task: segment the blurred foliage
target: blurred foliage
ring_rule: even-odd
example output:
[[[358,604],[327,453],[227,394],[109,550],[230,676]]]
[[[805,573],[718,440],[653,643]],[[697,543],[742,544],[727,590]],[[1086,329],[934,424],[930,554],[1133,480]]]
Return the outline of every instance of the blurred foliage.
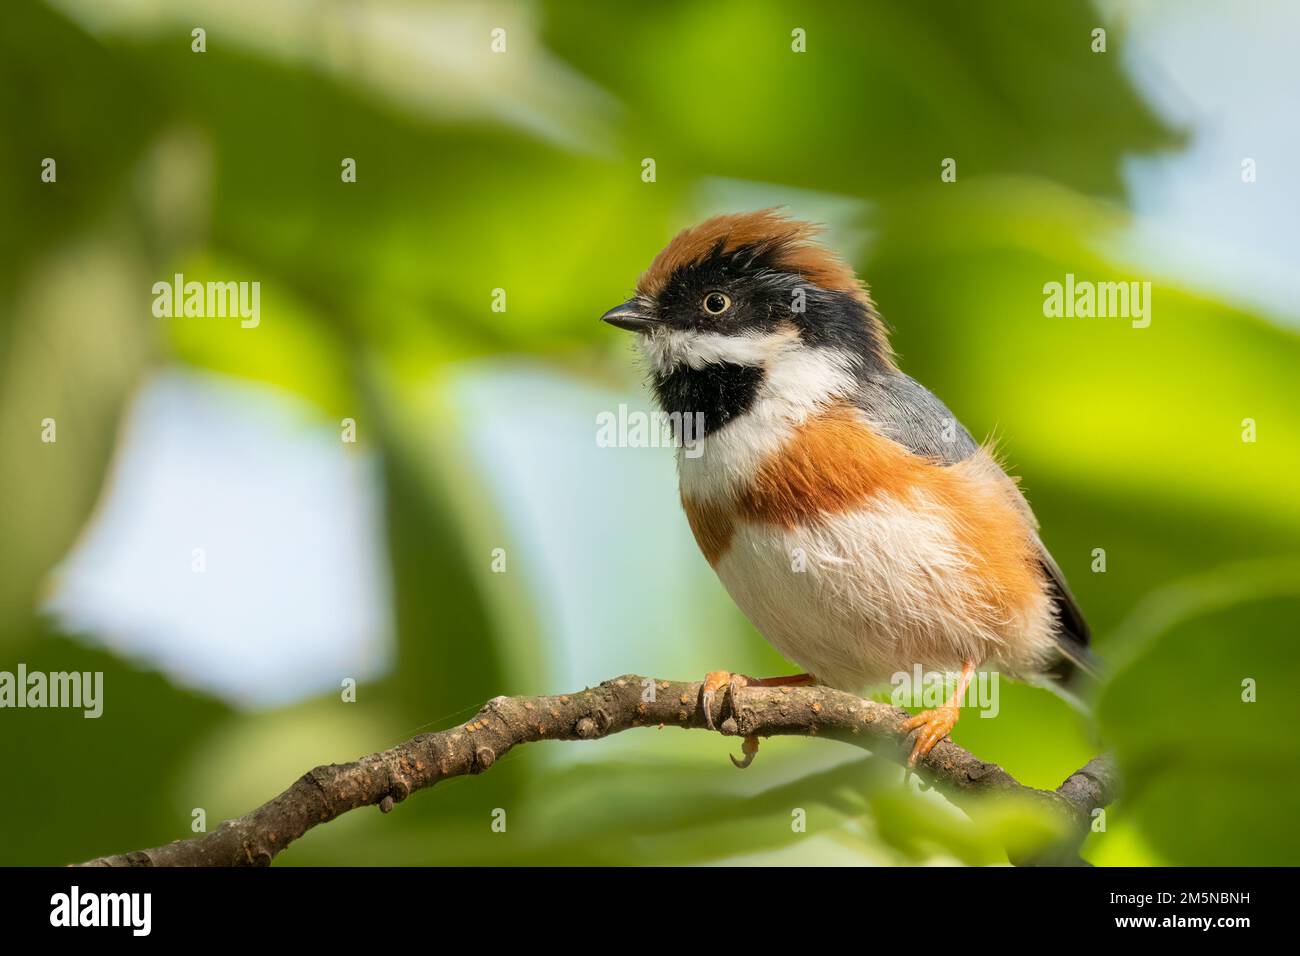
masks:
[[[0,795],[4,863],[59,863],[187,836],[191,807],[206,807],[210,822],[248,810],[315,763],[342,760],[463,719],[493,694],[553,690],[554,650],[541,644],[537,592],[483,571],[481,554],[520,535],[494,501],[446,405],[445,384],[465,360],[510,354],[633,397],[638,374],[594,318],[620,299],[669,234],[714,208],[723,185],[760,203],[797,189],[790,211],[836,203],[872,241],[857,263],[891,324],[904,367],[938,392],[977,434],[997,433],[1113,666],[1097,727],[1040,689],[1003,685],[1001,720],[964,719],[953,737],[1033,786],[1053,787],[1104,745],[1117,749],[1131,788],[1086,849],[1097,863],[1297,862],[1296,807],[1284,784],[1300,767],[1292,734],[1297,696],[1295,559],[1299,528],[1295,333],[1156,281],[1153,325],[1137,332],[1121,321],[1043,320],[1042,284],[1064,278],[1146,279],[1107,250],[1126,225],[1122,157],[1180,147],[1183,137],[1153,116],[1112,56],[1088,51],[1097,16],[1086,3],[842,3],[262,4],[21,3],[7,9],[0,54],[0,420],[0,668],[104,670],[111,699],[101,720],[59,711],[0,712],[0,763],[21,769]],[[331,695],[268,711],[241,712],[59,633],[37,614],[49,574],[93,515],[132,388],[165,362],[272,385],[299,395],[324,421],[357,413],[365,447],[381,454],[398,660],[342,717]],[[997,804],[970,821],[933,794],[900,788],[898,769],[831,745],[771,740],[750,772],[734,775],[716,738],[645,731],[595,745],[537,745],[509,754],[488,776],[441,785],[387,816],[357,812],[307,835],[281,863],[1005,862],[1005,848],[1048,838],[1048,827],[1022,808]],[[627,658],[777,673],[783,664],[713,587],[662,648],[627,648]],[[262,281],[264,322],[253,334],[222,324],[153,319],[148,289],[174,272]],[[591,514],[592,562],[636,561],[614,514]],[[492,835],[485,821],[493,807],[510,806],[510,831]],[[1270,439],[1243,444],[1239,422],[1249,414]],[[493,56],[488,31],[507,26],[511,52]],[[958,156],[958,184],[939,182],[940,159]],[[44,156],[58,157],[57,188],[38,180]],[[60,422],[56,447],[36,440],[44,417]],[[338,162],[355,156],[359,181],[342,187]],[[208,52],[190,52],[190,29],[206,23]],[[789,53],[793,26],[807,30],[808,54]],[[1108,573],[1090,574],[1091,550],[1106,547]],[[489,311],[491,289],[509,290],[508,312]],[[1240,704],[1246,677],[1259,680],[1259,703]],[[657,182],[640,181],[642,158],[657,160]],[[807,834],[790,829],[794,807],[807,811]]]
[[[1183,865],[1293,865],[1300,856],[1300,833],[1295,826],[1300,798],[1282,777],[1299,762],[1295,738],[1284,730],[1300,719],[1300,676],[1296,669],[1293,623],[1300,612],[1300,560],[1246,563],[1163,590],[1147,598],[1124,633],[1123,664],[1101,702],[1100,713],[1106,738],[1116,748],[1127,778],[1127,797],[1114,813],[1135,815],[1149,843],[1172,863]]]

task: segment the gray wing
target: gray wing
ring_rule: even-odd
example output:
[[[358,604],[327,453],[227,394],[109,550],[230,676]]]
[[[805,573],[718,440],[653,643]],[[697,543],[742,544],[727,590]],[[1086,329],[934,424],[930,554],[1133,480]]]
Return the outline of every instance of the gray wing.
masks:
[[[978,450],[979,445],[940,399],[919,383],[903,373],[895,371],[890,373],[871,376],[862,380],[854,400],[867,418],[885,434],[916,454],[950,465],[965,460]]]
[[[853,401],[869,421],[889,437],[915,453],[945,465],[951,465],[965,460],[978,451],[979,445],[943,402],[921,384],[902,372],[894,371],[864,378]],[[1062,653],[1071,666],[1094,673],[1095,667],[1087,650],[1090,640],[1090,629],[1057,563],[1035,532],[1040,554],[1039,560],[1051,586],[1060,626],[1059,640]],[[1008,476],[1027,513],[1032,517],[1031,507]],[[1066,665],[1058,676],[1068,677],[1071,667]]]

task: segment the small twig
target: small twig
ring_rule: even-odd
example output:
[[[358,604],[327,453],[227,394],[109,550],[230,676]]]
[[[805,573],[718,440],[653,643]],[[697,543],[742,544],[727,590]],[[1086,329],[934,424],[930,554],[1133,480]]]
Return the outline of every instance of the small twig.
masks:
[[[82,865],[113,866],[267,866],[278,853],[315,826],[361,806],[376,805],[386,812],[415,792],[449,778],[484,772],[516,745],[541,740],[593,740],[639,726],[675,725],[683,728],[706,729],[700,682],[684,683],[627,675],[572,695],[492,698],[472,720],[451,729],[420,736],[352,763],[315,767],[276,797],[242,817],[226,821],[210,833],[158,847],[94,859]],[[729,697],[714,706],[729,713],[719,728],[724,735],[763,737],[790,735],[824,737],[850,743],[905,764],[910,750],[906,711],[826,687],[744,688],[734,710]],[[1117,796],[1118,778],[1108,757],[1096,757],[1052,792],[1025,787],[1000,767],[980,759],[945,739],[916,765],[919,777],[968,810],[976,806],[976,798],[993,794],[1017,794],[1045,803],[1061,816],[1071,837],[1063,845],[1020,863],[1078,863],[1077,850],[1096,808],[1105,806]]]

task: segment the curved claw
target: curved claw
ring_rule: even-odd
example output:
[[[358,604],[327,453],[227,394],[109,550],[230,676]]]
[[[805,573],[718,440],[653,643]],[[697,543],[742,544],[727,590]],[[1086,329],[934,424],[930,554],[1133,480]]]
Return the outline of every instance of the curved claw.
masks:
[[[742,747],[743,759],[738,760],[733,754],[729,756],[734,765],[739,769],[745,769],[751,765],[759,749],[759,738],[754,735],[749,735],[743,740]]]
[[[748,681],[743,675],[733,674],[724,670],[707,673],[702,689],[701,700],[706,726],[710,729],[716,729],[713,717],[713,711],[716,699],[716,693],[726,687],[731,695],[731,703],[734,710],[735,704],[735,694],[738,689],[747,685]]]

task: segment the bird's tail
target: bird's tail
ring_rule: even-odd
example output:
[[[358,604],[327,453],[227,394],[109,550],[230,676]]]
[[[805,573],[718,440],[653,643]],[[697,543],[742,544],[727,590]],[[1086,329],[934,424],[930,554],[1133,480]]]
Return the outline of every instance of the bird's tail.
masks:
[[[1065,639],[1058,642],[1057,647],[1059,654],[1057,661],[1042,675],[1042,679],[1035,682],[1056,694],[1082,712],[1091,715],[1091,702],[1104,677],[1104,667],[1100,659],[1084,645],[1072,640]]]

